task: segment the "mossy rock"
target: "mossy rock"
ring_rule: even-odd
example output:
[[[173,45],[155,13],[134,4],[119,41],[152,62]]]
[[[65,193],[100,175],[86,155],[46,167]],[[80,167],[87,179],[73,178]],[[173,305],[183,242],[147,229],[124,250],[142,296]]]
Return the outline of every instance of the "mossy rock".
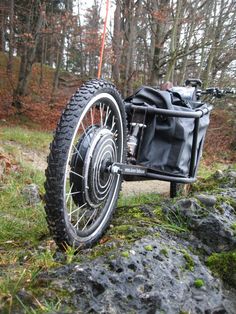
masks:
[[[196,279],[194,282],[194,286],[198,289],[200,289],[203,285],[204,287],[204,280],[200,279]]]
[[[210,256],[207,260],[207,266],[212,270],[213,274],[219,277],[224,281],[236,288],[236,249],[235,251],[219,253],[215,253]]]
[[[153,246],[151,245],[147,245],[144,247],[146,251],[153,251]]]
[[[193,271],[194,269],[195,264],[193,259],[188,253],[186,250],[182,250],[183,256],[186,262],[186,269],[190,271]]]
[[[203,178],[198,181],[192,185],[192,192],[202,192],[200,191],[209,192],[216,192],[222,187],[226,185],[230,182],[230,178],[227,176],[227,172],[223,174],[225,175],[217,179],[216,173],[213,174],[206,178]]]

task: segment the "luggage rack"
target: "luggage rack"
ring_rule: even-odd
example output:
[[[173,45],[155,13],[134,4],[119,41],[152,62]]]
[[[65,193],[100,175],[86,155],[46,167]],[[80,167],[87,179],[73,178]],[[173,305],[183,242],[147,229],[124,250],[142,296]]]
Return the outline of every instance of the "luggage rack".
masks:
[[[187,176],[166,172],[156,169],[139,165],[115,163],[110,167],[110,171],[114,173],[114,172],[119,173],[124,175],[124,179],[128,181],[147,180],[155,179],[165,181],[180,183],[193,183],[196,179],[196,174],[198,166],[203,143],[200,144],[200,147],[197,147],[198,140],[199,126],[199,122],[202,117],[208,114],[212,111],[213,107],[212,105],[200,103],[199,101],[199,105],[206,105],[200,108],[192,109],[192,111],[176,110],[165,109],[161,108],[155,108],[152,106],[144,103],[144,106],[135,105],[130,103],[126,103],[126,109],[128,112],[131,110],[138,112],[160,116],[180,118],[194,118],[194,124],[192,144],[189,171]]]

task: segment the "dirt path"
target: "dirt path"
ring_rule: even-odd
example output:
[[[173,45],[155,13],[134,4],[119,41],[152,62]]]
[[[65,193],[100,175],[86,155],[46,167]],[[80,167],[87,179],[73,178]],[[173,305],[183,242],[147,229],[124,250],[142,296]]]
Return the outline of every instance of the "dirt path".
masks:
[[[0,141],[1,146],[6,145],[11,146],[16,152],[15,157],[18,162],[22,162],[28,164],[32,167],[44,172],[47,166],[47,158],[48,152],[46,151],[44,152],[31,149],[13,141]],[[122,193],[124,197],[131,196],[135,196],[141,194],[152,193],[169,194],[169,186],[170,186],[169,182],[157,181],[156,179],[151,181],[141,181],[127,182],[123,182],[122,187]]]
[[[47,158],[48,152],[45,151],[45,152],[32,149],[18,143],[14,141],[9,141],[3,140],[5,141],[0,141],[1,151],[2,149],[4,153],[4,146],[12,147],[13,151],[13,154],[17,162],[25,163],[30,165],[32,167],[37,169],[41,171],[45,170],[47,166]]]
[[[133,196],[141,194],[154,193],[164,194],[167,195],[169,194],[170,184],[171,183],[157,180],[152,180],[150,181],[141,181],[127,182],[123,182],[122,187],[122,194],[125,196]]]

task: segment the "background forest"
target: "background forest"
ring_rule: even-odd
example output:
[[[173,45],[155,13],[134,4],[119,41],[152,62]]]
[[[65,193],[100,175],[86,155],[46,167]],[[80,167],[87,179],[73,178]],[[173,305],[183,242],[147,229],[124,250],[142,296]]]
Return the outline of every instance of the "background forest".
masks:
[[[235,84],[236,61],[236,4],[234,0],[202,0],[198,1],[188,0],[125,0],[112,1],[112,9],[109,17],[110,23],[106,41],[106,48],[103,69],[103,77],[114,81],[125,95],[132,93],[133,89],[141,84],[157,85],[164,81],[171,81],[175,84],[182,84],[187,77],[198,77],[204,81],[205,86],[214,85],[222,86]],[[96,77],[99,55],[105,0],[82,1],[78,0],[56,0],[52,1],[34,0],[0,0],[0,51],[8,54],[6,78],[9,82],[17,105],[18,98],[29,93],[28,86],[30,76],[34,62],[40,64],[39,86],[43,86],[44,76],[44,64],[55,69],[54,78],[52,82],[52,94],[57,88],[61,70],[65,70],[78,76],[80,80]],[[14,79],[13,64],[13,57],[21,57],[20,61],[18,78]],[[1,68],[1,78],[5,75],[3,66]]]
[[[42,0],[0,0],[0,118],[4,123],[17,124],[44,130],[54,129],[62,110],[70,97],[84,81],[97,76],[106,4],[106,0],[56,0],[52,1]],[[157,86],[166,81],[171,81],[176,85],[184,84],[185,79],[190,77],[199,78],[204,82],[204,87],[217,86],[221,88],[236,86],[236,2],[232,0],[202,0],[198,1],[188,0],[112,0],[110,6],[102,71],[102,75],[105,79],[113,81],[124,97],[129,95],[142,84]],[[234,150],[235,144],[235,124],[232,128],[233,117],[227,106],[235,103],[232,97],[218,103],[221,109],[214,111],[211,125],[213,129],[206,141],[206,147],[208,152],[208,142],[212,144],[209,150],[211,154],[218,150],[222,152]]]

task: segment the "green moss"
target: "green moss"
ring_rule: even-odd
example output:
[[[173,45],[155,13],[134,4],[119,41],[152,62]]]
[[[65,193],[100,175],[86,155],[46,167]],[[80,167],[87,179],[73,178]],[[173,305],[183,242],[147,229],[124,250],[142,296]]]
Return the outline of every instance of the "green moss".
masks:
[[[192,185],[192,191],[194,192],[198,192],[202,191],[207,192],[218,191],[220,186],[223,184],[224,184],[228,183],[229,179],[227,176],[226,176],[222,178],[216,179],[215,174],[213,174],[205,178],[202,178]]]
[[[236,210],[236,201],[231,197],[223,195],[217,195],[217,200],[215,206],[215,208],[219,210],[219,211],[223,213],[224,211],[222,205],[223,204],[225,204],[231,206],[234,210],[235,212]]]
[[[236,235],[236,222],[235,222],[231,225],[231,229],[233,230],[234,235]]]
[[[164,223],[160,225],[160,227],[168,231],[173,232],[178,234],[183,232],[187,232],[188,231],[187,227],[185,227],[181,226],[181,227],[173,223],[169,224],[166,224]]]
[[[151,245],[147,245],[143,248],[147,251],[153,251],[153,246]]]
[[[200,288],[203,286],[204,286],[204,281],[201,279],[196,279],[194,282],[194,286],[199,289]]]
[[[207,264],[213,273],[215,275],[219,277],[226,282],[236,288],[236,249],[235,251],[219,253],[213,253],[207,260]]]
[[[230,206],[233,207],[233,208],[236,214],[236,200],[232,198],[228,197],[228,201]]]
[[[140,194],[136,196],[126,197],[123,196],[121,192],[121,195],[118,201],[118,208],[121,208],[126,207],[126,210],[130,210],[129,207],[132,206],[131,210],[132,212],[132,208],[137,207],[144,204],[148,204],[155,205],[160,203],[163,198],[164,197],[156,193],[144,194]]]
[[[193,258],[188,254],[186,250],[182,250],[183,256],[186,262],[186,269],[191,271],[195,270],[194,269],[195,264]]]
[[[163,256],[168,257],[168,250],[164,248],[160,250],[160,254],[165,255]]]
[[[108,253],[112,253],[112,252],[117,246],[115,245],[111,246],[107,246],[103,244],[97,244],[91,251],[88,255],[84,255],[83,258],[81,257],[83,256],[78,255],[77,254],[78,258],[76,261],[80,261],[81,259],[82,258],[82,260],[86,260],[88,258],[92,260],[97,258],[101,256],[107,255]],[[75,261],[76,260],[74,259],[73,261]]]
[[[129,258],[129,252],[127,251],[123,251],[122,253],[121,251],[121,256],[127,258]]]
[[[155,208],[153,212],[155,216],[156,216],[160,219],[163,219],[164,217],[163,211],[161,206],[159,205],[157,206],[155,206]]]
[[[148,234],[148,233],[145,227],[142,227],[135,224],[136,223],[134,220],[133,224],[134,223],[133,225],[129,224],[119,225],[115,226],[109,230],[108,229],[107,236],[108,236],[114,239],[123,239],[127,241],[134,241],[137,239],[139,239]],[[123,221],[119,222],[122,223],[122,222]]]

